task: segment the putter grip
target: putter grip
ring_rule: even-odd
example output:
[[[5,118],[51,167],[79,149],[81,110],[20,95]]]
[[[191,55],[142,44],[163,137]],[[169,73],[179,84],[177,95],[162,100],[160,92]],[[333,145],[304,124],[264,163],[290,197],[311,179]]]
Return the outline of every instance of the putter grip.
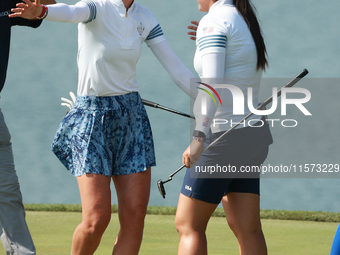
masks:
[[[158,108],[158,104],[152,102],[144,99],[142,99],[143,104],[149,106],[149,107],[153,107]]]

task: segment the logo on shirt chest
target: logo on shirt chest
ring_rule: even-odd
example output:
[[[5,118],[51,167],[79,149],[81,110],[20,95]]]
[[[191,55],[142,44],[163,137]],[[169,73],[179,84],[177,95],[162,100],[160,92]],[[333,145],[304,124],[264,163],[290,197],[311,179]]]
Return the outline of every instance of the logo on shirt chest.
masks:
[[[140,36],[141,36],[143,32],[145,29],[145,28],[141,22],[140,23],[137,27],[137,30]]]

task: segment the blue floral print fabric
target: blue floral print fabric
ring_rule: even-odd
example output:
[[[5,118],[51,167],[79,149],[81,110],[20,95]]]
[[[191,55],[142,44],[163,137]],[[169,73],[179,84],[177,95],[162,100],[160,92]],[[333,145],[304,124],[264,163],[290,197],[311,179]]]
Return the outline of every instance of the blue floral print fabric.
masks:
[[[64,118],[57,131],[56,135],[52,144],[51,149],[63,164],[73,175],[78,176],[88,173],[98,174],[107,176],[132,174],[144,171],[149,167],[156,165],[152,133],[147,114],[139,94],[136,91],[125,95],[105,97],[83,96],[78,96],[74,106]]]

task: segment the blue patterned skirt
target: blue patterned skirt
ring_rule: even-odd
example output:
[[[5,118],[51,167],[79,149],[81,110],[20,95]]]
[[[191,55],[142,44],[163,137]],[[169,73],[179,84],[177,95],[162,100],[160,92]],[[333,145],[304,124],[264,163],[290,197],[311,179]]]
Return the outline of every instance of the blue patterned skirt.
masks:
[[[83,96],[78,96],[75,105],[64,118],[58,129],[51,147],[51,149],[63,164],[73,175],[78,176],[88,173],[100,174],[105,176],[122,175],[136,173],[144,171],[149,167],[156,166],[153,140],[151,128],[146,111],[139,94],[136,91],[125,95],[105,97]]]

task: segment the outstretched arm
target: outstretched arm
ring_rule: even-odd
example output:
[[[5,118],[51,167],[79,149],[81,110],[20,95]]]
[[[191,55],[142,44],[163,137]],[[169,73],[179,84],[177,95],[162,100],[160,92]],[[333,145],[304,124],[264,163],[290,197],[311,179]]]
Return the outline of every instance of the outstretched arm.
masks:
[[[50,5],[48,7],[48,14],[46,19],[52,21],[64,22],[77,23],[89,21],[90,14],[90,9],[88,5],[84,2],[80,1],[74,5],[68,5],[61,3]],[[12,9],[13,14],[9,15],[9,17],[21,17],[27,19],[34,19],[42,14],[43,8],[40,2],[40,0],[36,0],[36,2],[32,3],[28,0],[23,0],[25,3],[18,3],[16,8]],[[91,15],[94,17],[96,15]],[[48,0],[46,1],[52,1]]]
[[[197,90],[190,90],[190,79],[195,77],[191,71],[185,66],[173,51],[167,42],[168,41],[162,41],[162,42],[149,46],[153,53],[169,74],[172,79],[178,87],[179,87],[187,94],[194,99],[196,98],[197,94]]]

